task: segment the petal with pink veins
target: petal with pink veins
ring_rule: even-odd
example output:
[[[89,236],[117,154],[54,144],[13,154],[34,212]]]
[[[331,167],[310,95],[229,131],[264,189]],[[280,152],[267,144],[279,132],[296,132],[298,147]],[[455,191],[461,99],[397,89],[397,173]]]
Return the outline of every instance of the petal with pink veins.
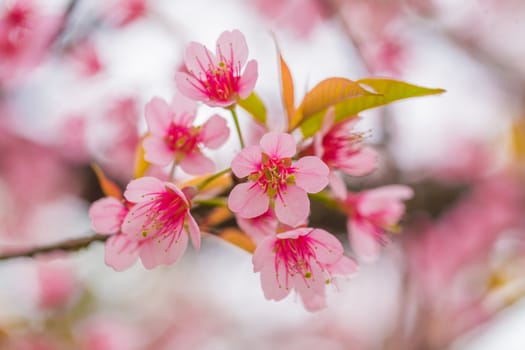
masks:
[[[339,240],[334,236],[328,232],[322,229],[315,229],[308,235],[309,239],[316,243],[315,244],[316,260],[323,264],[333,264],[337,262],[342,256],[344,251],[343,247]]]
[[[310,204],[307,194],[303,189],[294,185],[292,185],[287,187],[285,192],[275,198],[275,213],[279,221],[293,227],[299,226],[305,222],[309,214]]]
[[[317,157],[313,156],[305,156],[298,160],[294,165],[296,169],[295,178],[296,185],[302,188],[309,193],[317,193],[326,187],[329,181],[328,177],[329,173],[329,169],[327,165]]]
[[[272,157],[279,158],[288,158],[293,157],[296,153],[296,142],[292,135],[286,133],[274,132],[269,132],[264,135],[260,140],[260,144],[262,151],[266,153]]]
[[[234,66],[238,66],[242,67],[245,63],[247,59],[248,55],[248,47],[244,35],[238,30],[234,30],[232,31],[224,31],[219,37],[217,41],[216,47],[217,59],[219,60],[223,58],[226,59],[227,63]]]
[[[117,271],[122,271],[128,268],[135,263],[138,258],[138,245],[136,242],[129,240],[125,235],[119,234],[110,237],[105,246],[105,263],[112,268]]]
[[[183,171],[188,174],[195,175],[200,175],[210,173],[215,171],[215,165],[213,161],[209,158],[200,152],[195,152],[186,155],[178,162]]]
[[[269,198],[262,188],[257,184],[250,181],[248,182],[239,184],[232,189],[228,199],[228,206],[231,211],[244,218],[251,218],[256,217],[266,212],[269,206]]]
[[[178,92],[174,94],[171,103],[171,108],[175,115],[174,121],[178,124],[182,124],[188,126],[193,123],[197,112],[198,103],[191,99]]]
[[[247,146],[239,153],[234,157],[231,163],[231,167],[233,172],[238,178],[242,178],[254,172],[257,172],[261,163],[261,150],[259,146]]]
[[[207,71],[217,66],[218,62],[214,54],[210,51],[203,45],[199,43],[195,42],[190,42],[185,52],[184,61],[189,72],[193,75],[198,79],[204,78]]]
[[[157,193],[164,191],[165,187],[164,183],[160,180],[154,177],[144,177],[133,180],[128,184],[124,193],[124,197],[129,201],[135,203],[142,201],[144,201],[147,197],[151,196],[153,197],[157,195]]]
[[[229,136],[230,132],[226,120],[222,117],[218,115],[214,115],[203,124],[200,132],[200,136],[203,142],[206,147],[211,149],[215,149],[219,147],[225,143]]]
[[[186,73],[182,72],[177,72],[175,75],[175,80],[178,90],[187,97],[197,101],[208,101],[209,99],[208,95],[202,85],[200,81],[196,78]]]
[[[340,169],[349,175],[354,176],[362,176],[368,174],[377,168],[377,163],[378,155],[375,150],[369,147],[363,147],[362,149],[342,161],[339,165]]]

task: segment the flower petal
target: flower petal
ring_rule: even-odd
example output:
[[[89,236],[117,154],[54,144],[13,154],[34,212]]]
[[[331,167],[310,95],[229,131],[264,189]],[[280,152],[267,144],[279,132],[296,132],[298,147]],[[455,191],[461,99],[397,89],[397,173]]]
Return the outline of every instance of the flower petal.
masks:
[[[219,147],[224,144],[228,138],[230,133],[226,120],[222,117],[218,115],[214,115],[203,124],[200,132],[200,136],[203,142],[206,147],[211,149],[215,149]]]
[[[326,267],[329,272],[333,274],[340,275],[350,275],[356,273],[358,269],[358,265],[356,261],[353,259],[343,255],[340,260],[337,261],[337,262]]]
[[[173,114],[169,106],[166,101],[158,97],[154,97],[151,101],[146,104],[145,111],[145,116],[148,128],[151,134],[157,136],[164,137],[172,121]]]
[[[377,165],[378,156],[377,152],[373,149],[369,147],[362,147],[358,152],[352,153],[352,155],[343,160],[338,164],[339,168],[347,174],[353,176],[362,176],[367,174],[371,172],[376,169]]]
[[[262,270],[265,265],[274,265],[275,254],[273,250],[274,245],[276,240],[275,237],[268,236],[258,244],[254,253],[252,257],[252,261],[254,270],[254,272],[258,272]]]
[[[186,73],[182,72],[177,72],[175,75],[175,79],[176,85],[179,91],[187,97],[193,100],[198,101],[207,101],[209,98],[201,82],[196,78]]]
[[[376,238],[377,233],[375,231],[374,227],[369,222],[362,220],[351,220],[347,225],[351,245],[356,255],[366,262],[374,262],[380,256],[381,245]]]
[[[334,171],[331,171],[329,175],[329,179],[330,187],[334,195],[337,199],[343,200],[347,197],[347,193],[346,184],[340,175]]]
[[[121,201],[113,197],[105,197],[94,202],[89,209],[89,216],[91,221],[91,225],[94,231],[101,234],[114,234],[119,232],[120,230],[123,219],[127,210]]]
[[[164,191],[165,187],[162,181],[154,177],[143,177],[138,179],[133,180],[128,184],[124,193],[124,197],[130,202],[137,203],[146,199],[150,196],[156,196],[157,193]]]
[[[288,277],[286,269],[284,265],[282,264],[277,265],[277,271],[275,270],[275,266],[272,260],[270,263],[264,265],[264,266],[260,273],[261,287],[262,287],[265,298],[269,300],[274,300],[276,301],[281,300],[287,296],[291,292],[292,286],[288,284]]]
[[[204,79],[207,71],[216,67],[218,62],[214,54],[203,45],[199,43],[195,42],[190,42],[185,52],[184,60],[188,71],[198,79]]]
[[[201,234],[200,229],[197,223],[193,217],[189,212],[187,216],[188,227],[192,244],[194,248],[198,251],[200,249],[201,241]]]
[[[138,245],[136,242],[129,240],[125,235],[119,234],[110,237],[105,246],[105,263],[112,268],[117,271],[122,271],[128,268],[135,263],[138,257]]]
[[[275,198],[275,213],[279,221],[293,227],[295,227],[305,223],[309,214],[310,204],[307,194],[303,189],[297,186],[292,185],[287,187],[285,192]]]
[[[200,152],[193,152],[183,157],[179,162],[179,164],[183,171],[188,174],[195,175],[200,175],[210,173],[215,170],[215,165],[213,161],[209,158]]]
[[[173,151],[169,149],[163,138],[158,137],[153,135],[150,135],[144,139],[143,146],[145,152],[144,157],[145,160],[153,164],[161,166],[165,166],[169,164],[174,160],[175,156]]]
[[[180,93],[175,93],[172,99],[171,105],[174,115],[173,120],[174,124],[184,126],[190,126],[194,121],[197,111],[197,104],[194,100],[187,97]]]
[[[247,65],[239,81],[238,86],[238,95],[243,99],[247,98],[251,94],[255,87],[257,81],[258,75],[258,66],[256,60],[250,60]]]
[[[248,47],[244,35],[238,30],[236,29],[232,31],[224,31],[219,37],[216,46],[217,60],[224,60],[230,65],[237,67],[242,67],[245,63],[247,59],[248,55]]]
[[[242,178],[249,175],[253,172],[257,172],[261,163],[261,150],[259,146],[247,146],[239,153],[234,157],[231,163],[231,167],[233,172],[238,178]]]
[[[334,236],[328,232],[322,229],[314,229],[308,236],[314,246],[315,251],[316,255],[316,260],[322,264],[327,265],[333,264],[340,260],[343,255],[344,250],[342,245],[340,241]]]
[[[296,184],[307,192],[310,193],[316,193],[325,188],[328,184],[329,180],[328,181],[329,170],[328,166],[320,159],[314,156],[306,156],[298,160],[294,165],[296,169],[295,178]]]
[[[261,139],[260,144],[262,150],[269,155],[276,158],[288,158],[293,157],[296,153],[296,142],[292,135],[286,133],[274,132],[269,132],[264,135]]]
[[[143,264],[146,269],[151,269],[159,265],[170,265],[175,263],[181,258],[187,247],[188,241],[188,235],[184,234],[180,234],[177,241],[173,240],[175,236],[169,235],[162,238],[158,238],[150,239],[141,244],[139,249],[140,251],[139,255]]]
[[[248,182],[239,184],[232,189],[228,199],[228,205],[229,209],[241,217],[246,218],[251,218],[256,217],[266,212],[269,206],[269,198],[261,187],[250,181]]]

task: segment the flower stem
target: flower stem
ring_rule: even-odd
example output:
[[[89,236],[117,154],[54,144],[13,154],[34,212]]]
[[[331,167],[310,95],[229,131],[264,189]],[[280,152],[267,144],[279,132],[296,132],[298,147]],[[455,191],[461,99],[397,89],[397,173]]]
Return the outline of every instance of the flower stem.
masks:
[[[175,177],[176,168],[177,164],[178,163],[174,160],[171,168],[169,174],[169,178],[168,178],[170,182],[173,182]]]
[[[197,199],[193,201],[193,203],[200,206],[211,207],[226,207],[227,203],[227,199],[223,197],[219,197],[217,198],[201,199]]]
[[[245,145],[242,134],[241,132],[237,114],[236,113],[235,109],[235,105],[229,108],[232,114],[238,136],[240,144],[242,149],[246,146]]]
[[[213,181],[223,175],[231,171],[231,168],[227,168],[210,176],[205,179],[199,184],[196,186],[198,191],[200,191],[206,186]]]

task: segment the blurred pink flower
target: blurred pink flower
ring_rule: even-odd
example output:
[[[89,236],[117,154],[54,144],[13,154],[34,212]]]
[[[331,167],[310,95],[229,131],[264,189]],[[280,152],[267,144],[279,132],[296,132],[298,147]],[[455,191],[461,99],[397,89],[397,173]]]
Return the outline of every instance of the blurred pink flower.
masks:
[[[143,17],[147,14],[148,10],[147,0],[117,0],[107,11],[107,17],[109,21],[113,23],[117,26],[123,27],[130,24]]]
[[[363,134],[353,131],[355,125],[359,120],[359,118],[350,118],[338,123],[334,123],[335,115],[334,110],[332,107],[326,114],[320,131],[314,137],[314,152],[319,157],[327,164],[331,171],[330,174],[331,186],[335,194],[339,197],[344,197],[346,190],[343,182],[333,170],[340,170],[351,176],[360,176],[365,175],[371,172],[376,168],[377,162],[377,153],[371,148],[361,145],[364,138]]]
[[[357,264],[351,259],[343,255],[343,248],[341,244],[333,235],[322,229],[304,228],[298,228],[275,235],[269,236],[258,245],[253,257],[254,272],[260,272],[261,283],[265,297],[270,300],[280,300],[285,298],[293,288],[300,296],[307,310],[316,311],[326,306],[325,295],[325,286],[333,281],[333,275],[348,275],[354,273],[357,269]]]
[[[77,289],[77,282],[72,270],[65,265],[48,262],[40,262],[37,266],[37,274],[39,290],[39,297],[38,299],[40,307],[47,308],[56,308],[67,304],[70,299],[74,294]]]
[[[405,204],[401,201],[409,199],[413,196],[413,190],[407,186],[399,185],[391,185],[357,193],[348,193],[344,203],[348,211],[349,219],[347,223],[347,229],[352,247],[358,256],[368,262],[374,261],[379,255],[381,245],[386,243],[387,236],[385,232],[395,230],[398,223],[405,211]]]
[[[264,135],[260,142],[260,146],[249,146],[243,149],[232,161],[232,171],[238,178],[248,177],[248,181],[237,185],[232,189],[228,201],[229,208],[242,218],[253,218],[265,213],[270,206],[274,207],[275,213],[279,221],[294,227],[304,222],[308,216],[310,205],[307,193],[315,193],[321,191],[328,183],[329,168],[316,156],[306,156],[292,164],[292,158],[296,153],[296,143],[292,135],[284,133],[271,132]]]
[[[99,56],[95,44],[89,40],[85,40],[80,42],[73,46],[69,54],[69,56],[76,67],[78,69],[79,73],[86,77],[91,77],[101,72],[104,68]]]
[[[0,84],[15,82],[25,74],[29,70],[37,65],[42,59],[61,21],[59,17],[43,16],[31,0],[19,0],[10,3],[0,18]]]
[[[128,185],[124,194],[125,198],[134,204],[125,218],[122,227],[122,231],[130,241],[137,242],[140,257],[144,266],[149,269],[161,264],[172,264],[179,260],[186,249],[188,241],[187,228],[194,247],[199,250],[200,244],[200,228],[190,213],[191,204],[185,193],[184,193],[172,183],[162,181],[153,177],[144,177],[131,181]],[[115,243],[127,244],[125,241]]]
[[[192,125],[195,119],[197,103],[179,94],[175,94],[171,106],[161,98],[155,97],[146,105],[146,119],[150,133],[144,141],[145,159],[154,164],[165,166],[174,161],[188,174],[198,175],[213,172],[215,168],[214,162],[202,153],[201,146],[213,149],[220,147],[229,137],[229,130],[226,124],[226,120],[218,115],[214,115],[205,122],[202,126],[198,127]]]
[[[249,96],[254,88],[258,75],[257,64],[256,60],[249,60],[243,73],[241,71],[246,62],[248,55],[248,48],[243,34],[238,30],[222,32],[217,42],[215,55],[203,45],[192,41],[186,50],[185,57],[185,63],[189,73],[181,72],[176,73],[175,80],[180,91],[188,97],[197,101],[202,101],[210,106],[227,107],[235,103],[240,98],[245,98]]]

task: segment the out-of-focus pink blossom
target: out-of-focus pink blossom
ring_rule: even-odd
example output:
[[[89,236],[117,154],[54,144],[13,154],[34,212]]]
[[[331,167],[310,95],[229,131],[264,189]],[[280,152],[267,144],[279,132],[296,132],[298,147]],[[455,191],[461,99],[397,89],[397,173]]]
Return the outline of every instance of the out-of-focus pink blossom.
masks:
[[[240,98],[247,98],[253,90],[258,76],[258,69],[256,60],[248,61],[243,73],[242,71],[248,57],[248,48],[243,34],[238,30],[222,32],[217,42],[215,55],[203,45],[195,42],[191,42],[185,52],[185,63],[189,73],[181,72],[176,73],[175,80],[180,91],[189,98],[198,101],[202,101],[210,106],[227,107],[235,103]]]
[[[99,316],[100,317],[94,317],[83,323],[78,330],[78,349],[83,350],[136,350],[141,349],[138,333],[122,321],[118,322],[110,319]]]
[[[42,15],[31,0],[19,0],[9,4],[5,11],[0,17],[0,84],[15,82],[19,79],[29,70],[35,66],[41,61],[50,42],[60,23],[60,19]]]
[[[103,65],[101,60],[96,49],[95,44],[89,40],[85,40],[80,42],[73,46],[69,54],[69,56],[81,75],[87,77],[91,77],[99,73],[103,70]]]
[[[334,123],[335,113],[332,107],[325,116],[321,129],[314,137],[314,148],[315,154],[325,162],[331,170],[330,174],[331,186],[335,194],[339,197],[343,197],[346,191],[344,187],[340,185],[341,179],[336,178],[338,177],[334,170],[340,170],[349,175],[354,176],[360,176],[368,174],[376,168],[377,162],[377,153],[371,148],[362,145],[363,138],[363,134],[354,131],[355,124],[360,120],[357,118],[350,118],[338,123]]]
[[[148,13],[148,9],[147,0],[117,0],[107,11],[107,17],[110,22],[117,26],[123,27],[130,24],[143,17]]]
[[[134,97],[122,97],[110,101],[103,113],[99,118],[94,118],[89,126],[90,144],[96,160],[100,164],[107,170],[108,174],[115,178],[126,181],[132,177],[133,167],[140,139],[138,130],[139,116],[138,100]]]
[[[161,98],[155,97],[146,105],[146,119],[150,134],[144,141],[145,159],[151,163],[163,166],[167,165],[174,161],[188,174],[198,175],[212,172],[216,169],[214,162],[202,153],[202,147],[213,149],[220,147],[229,137],[229,131],[225,119],[215,114],[200,127],[192,126],[196,115],[197,103],[179,94],[175,94],[171,106]]]
[[[39,295],[38,299],[40,307],[47,308],[55,308],[67,304],[71,297],[73,296],[77,286],[77,282],[72,270],[66,266],[54,263],[42,262],[37,265],[37,272],[39,291]]]
[[[124,194],[125,198],[130,202],[134,204],[126,216],[122,225],[122,231],[130,241],[137,242],[140,257],[144,266],[149,269],[161,264],[170,265],[179,260],[186,249],[188,241],[188,230],[194,247],[199,250],[200,244],[200,228],[190,213],[190,199],[179,189],[173,183],[161,181],[153,177],[143,177],[129,183]]]
[[[259,244],[253,256],[254,272],[260,272],[261,283],[265,297],[270,300],[280,300],[285,298],[293,289],[299,294],[307,310],[312,311],[318,310],[326,306],[325,293],[325,286],[334,280],[333,275],[348,275],[354,273],[357,269],[357,264],[351,259],[343,255],[343,248],[341,244],[333,235],[321,229],[307,228],[298,228],[268,237]]]
[[[242,218],[253,218],[263,214],[272,206],[278,219],[289,226],[295,227],[305,221],[309,214],[310,203],[307,194],[321,191],[328,183],[329,168],[316,156],[306,156],[293,163],[291,158],[296,154],[296,142],[290,134],[271,132],[263,135],[259,146],[249,146],[243,149],[232,161],[232,171],[239,178],[248,177],[248,181],[235,186],[231,191],[228,201],[229,208]]]
[[[412,189],[406,186],[398,185],[391,185],[357,193],[348,193],[344,204],[348,211],[348,216],[347,229],[352,247],[358,256],[368,262],[374,261],[379,255],[382,244],[386,243],[387,237],[385,233],[396,229],[398,223],[405,211],[405,207],[403,200],[410,199],[413,195]]]

